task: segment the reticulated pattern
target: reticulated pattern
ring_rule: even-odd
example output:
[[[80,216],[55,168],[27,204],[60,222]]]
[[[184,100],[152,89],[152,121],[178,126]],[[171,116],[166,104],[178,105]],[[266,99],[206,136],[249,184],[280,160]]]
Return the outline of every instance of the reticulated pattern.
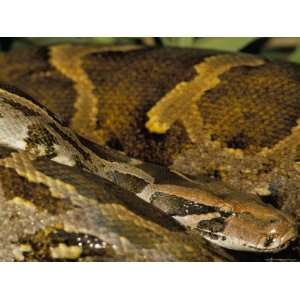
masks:
[[[297,125],[297,120],[300,115],[300,92],[299,77],[294,70],[288,66],[283,67],[280,63],[266,64],[255,68],[245,67],[237,67],[223,74],[220,84],[215,88],[209,91],[199,100],[198,105],[204,124],[204,128],[210,133],[212,140],[217,140],[223,142],[227,147],[248,150],[258,150],[263,147],[270,148],[290,134],[293,127]]]

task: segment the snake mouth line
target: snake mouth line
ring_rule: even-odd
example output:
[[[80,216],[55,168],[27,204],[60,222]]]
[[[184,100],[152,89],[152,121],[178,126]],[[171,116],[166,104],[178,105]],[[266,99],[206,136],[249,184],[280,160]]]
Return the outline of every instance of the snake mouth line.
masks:
[[[222,247],[226,246],[227,249],[236,250],[234,251],[250,252],[271,253],[275,253],[285,249],[289,246],[291,242],[296,240],[297,236],[295,229],[290,229],[280,240],[279,246],[275,247],[268,247],[256,246],[250,242],[243,241],[239,238],[226,236],[220,232],[213,232],[203,229],[197,228],[197,231],[206,239]],[[236,241],[238,238],[240,241],[240,247],[238,247]],[[262,239],[265,240],[265,237]]]

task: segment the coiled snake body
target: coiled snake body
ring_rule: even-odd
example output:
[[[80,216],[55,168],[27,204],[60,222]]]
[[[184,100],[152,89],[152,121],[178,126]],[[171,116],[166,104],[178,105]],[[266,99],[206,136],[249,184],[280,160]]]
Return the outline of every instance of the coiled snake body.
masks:
[[[288,143],[296,148],[287,128],[298,111],[294,104],[288,123],[274,124],[276,129],[260,128],[260,118],[272,123],[274,115],[279,118],[281,112],[271,106],[267,116],[261,115],[262,110],[255,111],[257,95],[274,92],[264,86],[263,79],[268,83],[268,70],[252,76],[251,71],[268,64],[263,59],[244,54],[214,54],[188,49],[146,49],[116,48],[112,49],[62,45],[47,49],[41,48],[10,53],[0,57],[2,87],[0,91],[0,160],[2,227],[0,238],[2,245],[1,260],[214,260],[231,259],[227,254],[205,242],[202,238],[225,248],[250,251],[273,252],[283,249],[296,237],[296,223],[288,214],[262,202],[256,194],[262,196],[269,195],[274,176],[266,176],[277,170],[277,178],[281,178],[279,163]],[[245,101],[245,107],[237,105],[230,110],[225,100],[230,98],[231,89],[217,90],[222,83],[229,84],[226,74],[239,78],[242,83],[259,78],[262,91],[254,92],[244,87],[244,100],[234,94],[232,102]],[[289,77],[291,70],[282,75],[291,87],[283,100],[291,102],[299,88]],[[249,179],[265,164],[272,170],[249,188]],[[233,173],[228,166],[242,170],[241,186],[237,186],[228,174]],[[137,158],[129,158],[125,154],[101,145],[107,144]],[[248,123],[249,118],[259,124],[255,129]],[[281,66],[282,74],[289,67]],[[215,109],[215,114],[210,115],[210,109]],[[64,117],[65,125],[59,118]],[[223,119],[224,130],[220,127]],[[262,107],[268,104],[266,99]],[[292,132],[297,135],[297,128]],[[274,68],[271,62],[269,68]]]

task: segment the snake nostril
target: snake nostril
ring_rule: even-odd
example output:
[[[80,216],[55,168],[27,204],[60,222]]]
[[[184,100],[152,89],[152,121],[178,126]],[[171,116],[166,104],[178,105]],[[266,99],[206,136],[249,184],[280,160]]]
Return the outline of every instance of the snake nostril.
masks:
[[[268,235],[264,243],[264,247],[268,247],[273,243],[274,239],[274,235],[270,234],[271,235]]]

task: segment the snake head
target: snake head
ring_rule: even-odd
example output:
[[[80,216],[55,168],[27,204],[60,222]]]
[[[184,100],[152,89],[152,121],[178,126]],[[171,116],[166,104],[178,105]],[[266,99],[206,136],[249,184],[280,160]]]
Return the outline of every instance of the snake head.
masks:
[[[225,200],[231,203],[232,212],[226,212],[219,211],[220,216],[199,222],[198,228],[202,235],[208,240],[223,247],[235,250],[244,251],[267,252],[277,252],[287,247],[289,243],[297,238],[297,229],[295,221],[291,217],[279,210],[256,199],[241,199],[240,193]]]

